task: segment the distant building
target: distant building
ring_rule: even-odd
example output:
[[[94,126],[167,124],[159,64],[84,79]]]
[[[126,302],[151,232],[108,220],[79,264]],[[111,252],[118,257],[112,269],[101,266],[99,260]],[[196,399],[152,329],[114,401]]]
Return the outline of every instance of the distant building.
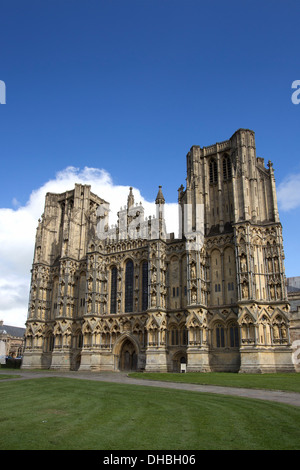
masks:
[[[300,276],[296,276],[298,277],[291,277],[287,278],[287,289],[288,293],[297,292],[299,292],[300,294]]]
[[[300,276],[297,277],[293,277],[287,278],[287,288],[288,298],[290,305],[290,309],[292,316],[293,319],[295,320],[297,316],[297,312],[300,316]],[[300,339],[300,329],[299,331],[299,341]]]
[[[16,327],[7,325],[4,325],[2,319],[0,322],[0,363],[5,365],[5,359],[8,355],[13,358],[20,357],[23,355],[24,346],[25,338],[25,328]]]
[[[300,371],[300,276],[294,277],[287,278],[287,286],[288,298],[290,305],[290,310],[291,318],[290,329],[291,339],[293,351],[293,359],[297,371]]]
[[[166,233],[164,214],[165,200],[160,186],[156,199],[156,217],[145,219],[143,206],[135,203],[131,187],[126,204],[118,213],[118,225],[109,228],[109,203],[93,193],[88,185],[76,184],[74,189],[60,194],[47,193],[45,203],[45,209],[37,228],[31,283],[23,368],[40,368],[94,370],[113,370],[180,371],[183,363],[188,371],[288,372],[295,370],[293,341],[298,341],[300,331],[290,311],[285,276],[282,228],[278,212],[273,164],[270,160],[266,167],[264,159],[256,156],[255,136],[252,130],[240,129],[228,140],[206,147],[192,146],[186,157],[187,166],[186,185],[178,188],[178,204],[180,223],[178,238]]]

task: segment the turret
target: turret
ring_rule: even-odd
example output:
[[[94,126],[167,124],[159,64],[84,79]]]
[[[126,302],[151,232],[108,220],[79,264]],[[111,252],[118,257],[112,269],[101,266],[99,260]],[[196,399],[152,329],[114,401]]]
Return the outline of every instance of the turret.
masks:
[[[159,190],[155,201],[156,207],[156,217],[160,219],[163,219],[164,217],[164,208],[165,200],[161,189],[162,187],[163,186],[159,186]]]
[[[134,188],[130,187],[130,190],[127,201],[127,207],[128,209],[134,205],[134,197],[132,191],[132,189]]]

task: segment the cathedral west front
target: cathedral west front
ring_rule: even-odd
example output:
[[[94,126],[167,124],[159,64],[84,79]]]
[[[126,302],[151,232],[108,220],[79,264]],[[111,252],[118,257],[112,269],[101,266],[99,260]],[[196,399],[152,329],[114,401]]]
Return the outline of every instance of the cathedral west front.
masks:
[[[61,194],[47,193],[44,211],[37,227],[26,332],[26,344],[22,367],[70,370],[111,371],[130,370],[172,372],[188,371],[269,372],[295,372],[292,356],[290,327],[292,319],[287,296],[282,231],[277,205],[273,163],[256,156],[255,133],[249,129],[238,129],[229,140],[205,147],[193,146],[187,154],[186,184],[178,189],[179,226],[177,235],[167,232],[165,220],[165,201],[162,187],[158,188],[155,202],[156,212],[155,217],[146,217],[142,205],[136,202],[131,187],[118,215],[118,222],[113,228],[109,224],[109,202],[93,193],[90,186],[79,184]]]

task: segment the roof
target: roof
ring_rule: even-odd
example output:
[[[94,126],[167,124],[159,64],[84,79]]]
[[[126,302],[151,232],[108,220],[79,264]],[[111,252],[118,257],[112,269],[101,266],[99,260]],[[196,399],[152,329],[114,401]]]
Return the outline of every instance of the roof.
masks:
[[[10,336],[16,337],[23,338],[25,334],[25,328],[17,327],[6,325],[1,325],[0,328],[0,334],[2,333],[7,334]]]
[[[290,293],[299,292],[300,294],[300,288],[293,286],[289,286],[288,284],[287,289],[288,293]]]
[[[159,190],[156,198],[156,204],[164,204],[165,202],[165,200],[161,189],[162,187],[163,186],[159,186]]]

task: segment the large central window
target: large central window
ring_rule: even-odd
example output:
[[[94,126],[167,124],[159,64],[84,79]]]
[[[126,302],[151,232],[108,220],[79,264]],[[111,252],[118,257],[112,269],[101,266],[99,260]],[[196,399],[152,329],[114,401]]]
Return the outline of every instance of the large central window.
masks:
[[[134,276],[133,263],[130,259],[126,264],[125,277],[125,312],[132,312],[133,310],[133,288]]]

